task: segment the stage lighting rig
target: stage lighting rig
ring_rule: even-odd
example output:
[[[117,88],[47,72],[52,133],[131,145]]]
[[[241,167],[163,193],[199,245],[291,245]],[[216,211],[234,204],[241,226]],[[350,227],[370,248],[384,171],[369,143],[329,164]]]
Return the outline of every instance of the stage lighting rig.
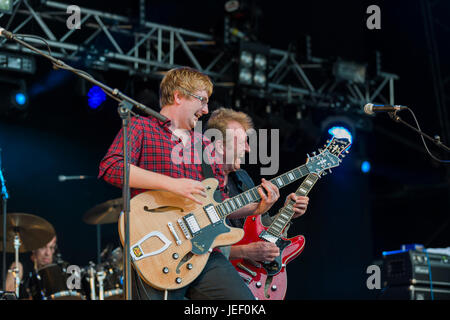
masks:
[[[14,0],[0,0],[0,12],[4,13],[8,13],[8,14],[12,13],[13,1]]]
[[[34,74],[36,67],[34,57],[25,55],[14,54],[7,52],[0,52],[0,70],[16,71],[25,73]]]
[[[267,73],[269,61],[270,48],[268,46],[257,43],[241,42],[239,54],[239,60],[238,83],[242,85],[265,89],[268,83],[268,77]]]
[[[348,81],[352,83],[361,83],[359,84],[365,83],[366,79],[366,65],[360,64],[354,62],[344,61],[339,59],[334,63],[333,68],[333,73],[337,80],[340,81],[344,80]]]
[[[14,110],[19,111],[23,111],[28,107],[28,103],[29,97],[28,98],[27,88],[26,84],[24,80],[16,80],[2,77],[0,80],[0,96],[3,99],[0,99],[0,114],[8,114]]]

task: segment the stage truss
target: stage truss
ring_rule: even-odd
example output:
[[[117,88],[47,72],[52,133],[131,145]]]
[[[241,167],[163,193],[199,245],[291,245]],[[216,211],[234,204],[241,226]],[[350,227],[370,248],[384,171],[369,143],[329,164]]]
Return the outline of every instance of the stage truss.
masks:
[[[138,20],[133,21],[124,16],[81,7],[81,28],[69,30],[66,23],[70,14],[66,12],[69,4],[52,1],[45,1],[38,7],[32,7],[27,0],[15,0],[13,14],[0,14],[0,23],[13,33],[22,34],[30,33],[43,37],[51,48],[53,56],[62,59],[68,63],[80,61],[87,67],[102,70],[118,70],[144,77],[162,77],[165,71],[178,66],[189,65],[211,76],[217,86],[236,88],[236,65],[239,58],[234,50],[227,50],[212,35],[145,21],[145,16],[141,14]],[[379,71],[374,79],[368,79],[363,83],[339,82],[333,78],[320,76],[325,68],[326,59],[310,57],[300,62],[297,53],[271,48],[269,57],[268,84],[265,89],[246,89],[246,95],[289,103],[296,103],[313,107],[330,107],[362,114],[362,106],[369,102],[388,104],[394,104],[394,81],[400,79],[397,75]],[[0,48],[22,52],[32,52],[11,42],[1,39]],[[26,38],[33,45],[42,45],[42,42],[35,38]],[[145,1],[141,1],[141,6],[145,5]]]

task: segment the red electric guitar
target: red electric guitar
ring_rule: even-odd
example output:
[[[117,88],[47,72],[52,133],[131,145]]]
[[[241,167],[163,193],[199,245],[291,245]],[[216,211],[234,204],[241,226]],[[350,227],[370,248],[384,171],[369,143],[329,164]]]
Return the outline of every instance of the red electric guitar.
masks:
[[[278,213],[269,227],[264,226],[261,221],[261,215],[257,215],[248,217],[244,225],[244,236],[242,240],[234,245],[242,245],[257,241],[268,241],[276,244],[280,250],[280,254],[273,262],[258,262],[245,259],[237,259],[231,261],[236,269],[247,284],[254,295],[259,300],[283,300],[286,294],[287,286],[287,282],[286,265],[300,254],[303,250],[305,243],[305,238],[301,235],[291,238],[286,238],[282,237],[283,231],[290,222],[294,214],[293,207],[293,202],[289,201]],[[320,154],[326,151],[340,162],[340,157],[344,157],[343,152],[347,150],[351,144],[349,140],[345,138],[339,138],[333,137],[331,141],[327,141],[328,145],[325,145],[326,150],[319,149]],[[299,196],[306,196],[320,177],[327,173],[322,171],[315,173],[310,173],[305,179],[295,193]]]

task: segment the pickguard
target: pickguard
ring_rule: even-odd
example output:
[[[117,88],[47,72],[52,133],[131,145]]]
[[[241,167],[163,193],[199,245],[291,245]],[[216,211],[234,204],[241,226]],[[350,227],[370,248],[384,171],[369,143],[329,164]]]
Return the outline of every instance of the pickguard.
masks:
[[[268,276],[273,276],[280,272],[282,267],[282,262],[283,250],[292,243],[288,240],[284,240],[283,238],[276,238],[276,242],[270,241],[276,244],[280,251],[280,255],[276,257],[273,261],[269,262],[262,262],[262,266],[266,271]],[[260,234],[260,238],[266,241],[268,241],[269,240],[265,239],[265,235],[266,231],[264,231]]]
[[[192,248],[191,252],[197,255],[200,255],[208,252],[217,236],[223,233],[229,232],[230,228],[225,225],[223,221],[220,221],[213,224],[211,224],[205,227],[200,229],[194,236],[191,240]]]

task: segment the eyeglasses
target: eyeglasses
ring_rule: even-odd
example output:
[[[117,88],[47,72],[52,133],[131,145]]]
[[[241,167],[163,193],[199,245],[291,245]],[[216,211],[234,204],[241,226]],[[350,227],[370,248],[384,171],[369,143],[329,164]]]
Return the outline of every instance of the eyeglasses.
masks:
[[[207,105],[208,103],[208,98],[194,94],[184,89],[183,90],[184,92],[189,95],[200,100],[201,104],[203,107]]]

